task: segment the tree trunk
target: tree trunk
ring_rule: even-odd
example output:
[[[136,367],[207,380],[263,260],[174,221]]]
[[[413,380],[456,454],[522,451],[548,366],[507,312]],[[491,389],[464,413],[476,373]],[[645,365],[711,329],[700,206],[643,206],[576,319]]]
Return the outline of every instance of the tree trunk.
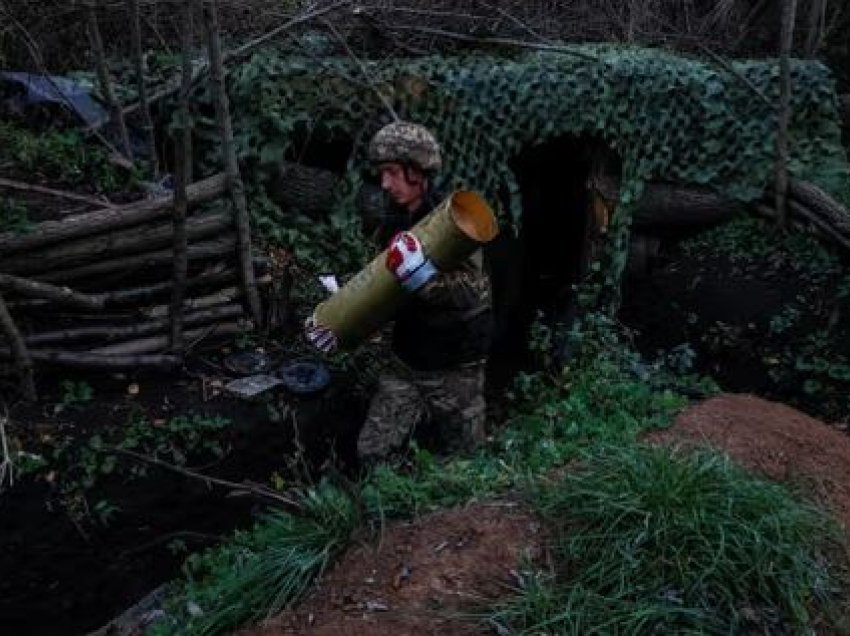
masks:
[[[16,274],[32,274],[66,268],[121,255],[140,253],[169,245],[173,242],[173,227],[171,223],[130,228],[71,241],[42,250],[14,256],[7,259],[0,259],[0,271]],[[228,211],[192,217],[187,223],[186,234],[190,240],[219,235],[233,226],[233,217]]]
[[[189,95],[191,88],[192,71],[191,62],[191,49],[193,30],[193,1],[184,0],[182,15],[181,48],[181,63],[182,73],[179,103],[180,131],[176,146],[175,169],[176,180],[175,203],[173,222],[173,248],[174,252],[173,283],[171,306],[171,327],[170,346],[172,351],[182,354],[184,349],[183,326],[183,301],[185,294],[188,265],[187,254],[186,215],[188,210],[187,185],[191,178],[191,168],[192,160],[191,139],[192,133],[189,109]]]
[[[59,287],[6,274],[0,274],[0,289],[11,290],[25,296],[42,298],[57,304],[68,305],[88,310],[95,311],[104,309],[104,300],[96,296],[78,293],[66,287]]]
[[[241,289],[236,287],[228,287],[204,296],[185,300],[183,306],[184,310],[198,310],[234,302],[241,296]],[[160,305],[152,307],[146,308],[140,312],[148,318],[166,318],[170,313],[171,305]]]
[[[179,357],[172,355],[105,355],[86,352],[77,352],[42,350],[34,350],[29,353],[33,361],[41,363],[48,363],[57,365],[87,368],[116,369],[127,369],[150,368],[169,370],[178,366],[180,362]]]
[[[167,215],[174,205],[174,197],[170,196],[149,200],[142,200],[117,208],[112,207],[69,217],[60,220],[43,222],[36,226],[33,231],[23,235],[11,232],[0,233],[0,253],[7,255],[14,252],[29,251],[42,246],[84,236],[88,236],[114,229],[136,225]],[[187,190],[188,205],[196,205],[216,199],[226,191],[226,176],[222,173],[190,185]]]
[[[48,272],[38,276],[41,281],[55,283],[73,281],[91,277],[122,272],[125,278],[131,280],[141,271],[158,265],[169,264],[173,263],[173,248],[167,249],[94,263],[65,270],[60,270]],[[187,257],[189,261],[216,258],[220,259],[223,255],[234,249],[236,245],[236,237],[227,235],[216,239],[190,245],[187,250]]]
[[[235,205],[239,263],[242,283],[252,318],[259,327],[262,323],[262,315],[259,297],[254,276],[251,249],[250,224],[243,182],[240,175],[233,135],[229,104],[226,88],[218,21],[217,0],[208,0],[204,5],[204,14],[207,32],[210,63],[217,117],[222,140],[222,151],[229,188]]]
[[[7,339],[19,374],[22,394],[27,401],[36,401],[37,397],[34,381],[32,359],[17,327],[7,307],[2,294],[0,294],[0,327]]]
[[[633,223],[635,228],[669,227],[680,228],[713,224],[727,220],[746,211],[746,207],[738,202],[727,198],[710,189],[696,186],[684,186],[659,182],[652,182],[647,184],[634,210]],[[619,182],[610,176],[599,175],[594,177],[589,185],[607,201],[616,204],[619,198]]]
[[[98,23],[94,0],[86,0],[86,6],[87,26],[91,45],[95,58],[97,73],[102,94],[110,109],[113,123],[117,126],[123,151],[127,159],[132,161],[133,157],[128,134],[121,106],[114,93],[108,68],[106,55],[102,40]]]
[[[144,133],[149,155],[149,167],[152,178],[156,179],[158,175],[158,166],[156,144],[153,121],[151,115],[145,80],[140,13],[138,0],[127,0],[130,16],[133,54],[136,77],[138,97],[142,118],[142,129]]]
[[[785,228],[787,222],[788,158],[789,154],[788,145],[788,127],[790,116],[790,56],[793,40],[793,36],[796,14],[797,0],[783,0],[782,9],[782,15],[779,64],[780,70],[780,93],[778,109],[778,125],[776,151],[775,182],[775,206],[777,213],[778,226]]]
[[[45,332],[28,336],[24,340],[28,346],[66,344],[95,339],[102,341],[112,341],[158,334],[166,332],[171,324],[169,319],[160,319],[129,325],[102,325]],[[240,316],[244,312],[240,304],[227,304],[194,312],[185,316],[184,325],[189,326],[197,326]]]

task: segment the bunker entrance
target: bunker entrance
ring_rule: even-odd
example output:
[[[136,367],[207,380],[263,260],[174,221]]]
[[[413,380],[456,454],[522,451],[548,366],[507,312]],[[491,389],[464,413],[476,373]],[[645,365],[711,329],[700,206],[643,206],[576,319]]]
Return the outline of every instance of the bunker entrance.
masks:
[[[493,283],[496,330],[489,371],[489,385],[497,391],[505,388],[517,371],[532,368],[540,362],[529,348],[532,324],[538,317],[548,326],[572,324],[576,310],[576,285],[585,273],[607,225],[607,213],[589,186],[594,172],[611,170],[612,158],[607,148],[599,139],[563,137],[545,144],[529,147],[514,158],[512,165],[519,189],[522,212],[518,232],[504,231],[485,251]],[[556,356],[564,356],[563,343],[555,342],[552,353]]]

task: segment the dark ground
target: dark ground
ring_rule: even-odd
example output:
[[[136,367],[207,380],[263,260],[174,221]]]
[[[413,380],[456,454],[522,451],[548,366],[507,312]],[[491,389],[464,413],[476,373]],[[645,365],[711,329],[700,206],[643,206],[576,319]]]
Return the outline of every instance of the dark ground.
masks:
[[[36,634],[40,636],[80,634],[96,629],[165,581],[176,576],[184,557],[231,535],[234,529],[250,525],[256,513],[265,509],[267,503],[248,496],[232,497],[227,489],[153,467],[141,478],[129,473],[138,464],[122,456],[108,475],[98,475],[96,485],[77,497],[72,489],[82,478],[79,468],[63,457],[33,476],[25,476],[0,496],[0,532],[4,545],[0,560],[0,634]],[[338,469],[354,469],[347,461],[361,405],[332,386],[316,397],[297,397],[279,387],[272,389],[275,414],[263,399],[253,403],[223,394],[216,385],[229,375],[195,359],[190,377],[73,375],[75,380],[88,382],[94,392],[91,400],[56,411],[62,400],[59,384],[71,374],[40,378],[39,404],[12,408],[6,429],[13,444],[49,458],[55,449],[70,443],[68,457],[95,434],[119,444],[131,418],[145,418],[151,427],[178,414],[228,417],[232,425],[210,436],[226,451],[222,458],[214,457],[199,444],[187,457],[186,467],[236,482],[251,481],[272,487],[271,475],[277,474],[281,480],[318,470],[322,461],[335,454]],[[104,524],[98,512],[100,500],[115,508]],[[127,387],[138,385],[138,394],[130,395]],[[171,459],[168,451],[157,455]]]
[[[850,298],[848,290],[848,263],[834,256],[828,260],[812,240],[792,236],[785,242],[789,247],[742,253],[725,241],[699,242],[687,249],[678,241],[667,241],[645,275],[631,277],[624,287],[624,300],[619,319],[634,332],[634,344],[648,359],[686,345],[694,354],[689,369],[713,377],[724,391],[749,392],[794,406],[825,421],[850,422]],[[748,222],[738,234],[751,243],[755,241],[782,241],[766,223]]]

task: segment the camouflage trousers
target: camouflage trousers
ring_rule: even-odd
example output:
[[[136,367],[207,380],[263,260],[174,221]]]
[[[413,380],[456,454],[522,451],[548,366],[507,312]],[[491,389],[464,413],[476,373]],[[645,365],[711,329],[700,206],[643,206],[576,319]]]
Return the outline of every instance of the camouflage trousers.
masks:
[[[377,392],[372,399],[366,420],[358,438],[357,453],[361,461],[368,463],[388,458],[394,453],[404,449],[412,436],[423,437],[434,444],[443,452],[468,452],[482,444],[485,438],[486,403],[483,393],[485,377],[485,362],[477,362],[454,369],[434,372],[411,371],[408,377],[382,376],[379,381]]]

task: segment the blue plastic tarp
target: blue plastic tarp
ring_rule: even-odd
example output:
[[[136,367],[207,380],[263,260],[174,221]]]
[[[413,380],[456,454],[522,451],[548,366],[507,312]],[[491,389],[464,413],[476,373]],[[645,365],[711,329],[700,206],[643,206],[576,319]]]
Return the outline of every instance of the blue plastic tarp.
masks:
[[[81,82],[67,78],[27,72],[10,72],[0,71],[0,85],[5,85],[7,97],[3,101],[12,109],[23,112],[27,106],[42,103],[53,103],[60,104],[75,113],[89,126],[98,126],[109,120],[109,114],[106,108],[92,96],[90,89]],[[12,90],[7,90],[11,84]]]

